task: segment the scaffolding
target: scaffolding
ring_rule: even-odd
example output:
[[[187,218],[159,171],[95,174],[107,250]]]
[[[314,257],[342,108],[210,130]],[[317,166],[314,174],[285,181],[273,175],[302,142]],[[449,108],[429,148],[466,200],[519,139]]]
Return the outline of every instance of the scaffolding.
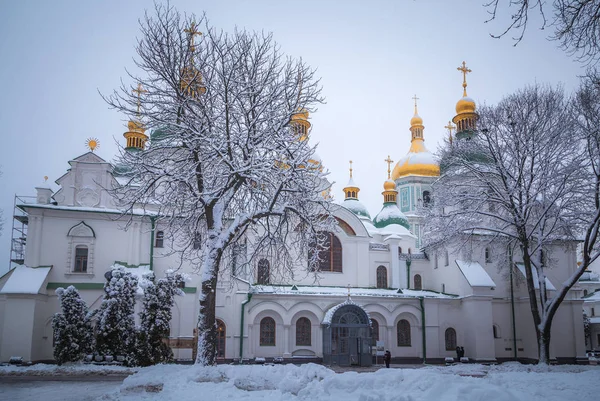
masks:
[[[36,197],[32,196],[23,196],[15,195],[14,199],[13,214],[11,237],[11,248],[10,255],[9,270],[15,267],[15,265],[24,265],[28,222],[28,215],[19,205],[36,203]]]

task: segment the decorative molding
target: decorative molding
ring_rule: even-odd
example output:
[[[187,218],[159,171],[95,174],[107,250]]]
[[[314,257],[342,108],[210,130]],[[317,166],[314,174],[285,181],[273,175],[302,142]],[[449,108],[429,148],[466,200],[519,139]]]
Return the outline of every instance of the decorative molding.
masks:
[[[371,243],[369,245],[369,250],[372,251],[389,251],[389,244]]]
[[[81,221],[81,222],[70,228],[68,232],[67,236],[76,237],[90,237],[95,238],[95,233],[93,229],[83,221]]]
[[[100,197],[97,192],[90,188],[84,188],[77,192],[76,198],[76,202],[81,206],[88,207],[93,207],[97,206],[100,202]]]

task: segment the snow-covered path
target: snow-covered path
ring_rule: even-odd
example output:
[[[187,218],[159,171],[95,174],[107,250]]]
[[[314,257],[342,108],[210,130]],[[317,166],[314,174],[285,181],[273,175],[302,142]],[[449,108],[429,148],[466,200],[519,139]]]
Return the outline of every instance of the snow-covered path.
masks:
[[[78,401],[97,400],[105,394],[117,390],[122,383],[118,381],[86,382],[60,381],[20,381],[9,383],[4,382],[0,383],[0,400],[21,401],[32,401],[36,400],[51,401]]]

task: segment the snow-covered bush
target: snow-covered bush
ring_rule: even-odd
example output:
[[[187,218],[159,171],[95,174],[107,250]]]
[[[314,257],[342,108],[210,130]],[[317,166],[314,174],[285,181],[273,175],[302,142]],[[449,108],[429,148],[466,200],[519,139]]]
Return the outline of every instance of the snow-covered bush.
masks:
[[[141,325],[137,334],[136,357],[136,364],[143,366],[147,366],[159,363],[172,362],[174,353],[165,341],[169,334],[175,295],[183,295],[181,288],[185,280],[184,275],[168,271],[165,277],[156,281],[152,272],[145,275],[146,281],[144,293],[143,309],[140,314]]]
[[[59,287],[56,291],[60,303],[61,313],[56,313],[53,318],[52,323],[54,339],[54,357],[59,365],[63,363],[83,360],[86,354],[90,353],[93,349],[94,343],[93,329],[87,315],[88,313],[88,307],[81,298],[77,290],[74,286],[69,286],[66,290]]]
[[[110,271],[107,278],[107,282],[104,287],[105,294],[101,306],[95,313],[96,321],[96,332],[97,352],[104,355],[132,357],[135,345],[135,322],[134,317],[135,297],[138,284],[138,279],[123,268],[118,268]]]

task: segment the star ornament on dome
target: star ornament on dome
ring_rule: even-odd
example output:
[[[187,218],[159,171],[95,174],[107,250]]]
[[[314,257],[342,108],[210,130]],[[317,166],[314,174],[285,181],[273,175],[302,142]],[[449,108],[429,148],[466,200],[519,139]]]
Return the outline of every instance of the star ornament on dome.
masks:
[[[86,140],[85,144],[88,149],[90,149],[90,151],[95,152],[93,151],[100,146],[99,141],[97,138],[91,137]]]

